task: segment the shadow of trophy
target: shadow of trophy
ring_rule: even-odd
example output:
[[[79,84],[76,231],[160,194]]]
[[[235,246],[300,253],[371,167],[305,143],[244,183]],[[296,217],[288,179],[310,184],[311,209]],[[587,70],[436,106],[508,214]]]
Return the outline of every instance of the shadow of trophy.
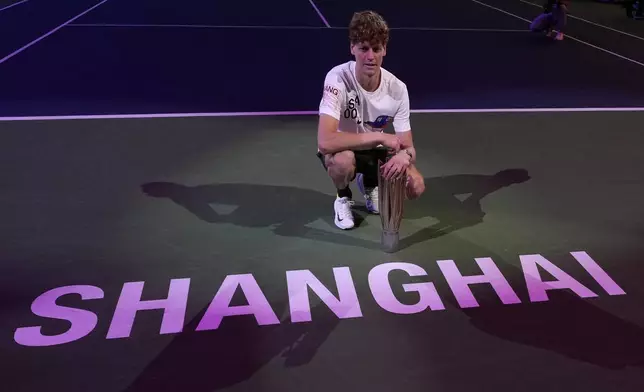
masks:
[[[387,179],[382,176],[381,166],[385,163],[379,159],[378,164],[379,209],[382,227],[381,240],[381,244],[382,250],[388,253],[396,252],[399,248],[399,230],[402,221],[406,191],[406,184],[407,178],[405,174],[392,179]]]

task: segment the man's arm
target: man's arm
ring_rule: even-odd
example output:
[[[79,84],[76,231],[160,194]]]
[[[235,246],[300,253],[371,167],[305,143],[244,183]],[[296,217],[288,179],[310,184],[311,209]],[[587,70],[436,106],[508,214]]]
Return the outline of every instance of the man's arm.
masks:
[[[407,87],[405,85],[402,92],[402,101],[398,110],[394,118],[393,125],[396,135],[400,141],[400,150],[399,154],[408,154],[410,157],[410,163],[413,164],[416,162],[416,151],[414,147],[410,119],[410,105]]]
[[[380,144],[384,143],[382,134],[378,132],[355,134],[352,133],[338,132],[339,120],[328,114],[321,113],[319,118],[318,131],[318,149],[323,154],[331,154],[346,150],[362,150],[374,148]]]
[[[401,150],[398,154],[407,154],[410,158],[410,164],[414,164],[416,161],[416,151],[413,143],[412,130],[407,130],[409,131],[397,132],[396,134],[400,141],[401,145]]]
[[[416,153],[413,144],[411,129],[410,119],[409,100],[406,86],[403,84],[399,95],[401,102],[394,116],[393,122],[393,126],[400,148],[396,155],[387,162],[382,168],[384,177],[387,179],[395,178],[404,174],[409,168],[413,167],[416,157]]]
[[[339,121],[344,106],[346,89],[344,84],[338,76],[330,72],[325,78],[323,94],[320,104],[319,113],[319,120],[317,136],[318,150],[324,154],[330,154],[346,150],[360,150],[373,148],[383,143],[383,136],[375,133],[357,134],[339,132]]]

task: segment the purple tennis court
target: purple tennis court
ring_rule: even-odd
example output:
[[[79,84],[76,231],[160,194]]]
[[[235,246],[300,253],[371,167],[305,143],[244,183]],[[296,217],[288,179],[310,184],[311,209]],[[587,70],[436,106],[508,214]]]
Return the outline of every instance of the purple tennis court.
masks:
[[[530,22],[541,12],[539,3],[517,0],[454,0],[450,2],[302,0],[263,2],[76,0],[65,2],[0,0],[0,154],[3,168],[0,183],[0,347],[3,351],[1,390],[16,392],[52,390],[72,392],[217,391],[428,391],[500,390],[541,391],[640,391],[644,389],[644,269],[642,265],[644,227],[644,133],[644,22],[627,18],[619,5],[572,1],[565,40],[557,42],[529,31]],[[351,60],[346,27],[354,12],[368,8],[381,13],[392,29],[384,66],[408,85],[418,166],[427,188],[419,199],[405,201],[399,251],[385,254],[380,247],[381,217],[368,213],[354,185],[356,228],[344,232],[333,225],[334,186],[316,156],[318,113],[325,75],[333,66]]]

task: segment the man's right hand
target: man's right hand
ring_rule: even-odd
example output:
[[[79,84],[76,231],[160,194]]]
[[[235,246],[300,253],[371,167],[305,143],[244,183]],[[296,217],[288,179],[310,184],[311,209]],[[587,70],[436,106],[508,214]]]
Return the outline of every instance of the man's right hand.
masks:
[[[394,152],[394,153],[398,153],[400,151],[401,145],[399,138],[395,135],[383,133],[382,136],[382,142],[381,144],[383,145]]]

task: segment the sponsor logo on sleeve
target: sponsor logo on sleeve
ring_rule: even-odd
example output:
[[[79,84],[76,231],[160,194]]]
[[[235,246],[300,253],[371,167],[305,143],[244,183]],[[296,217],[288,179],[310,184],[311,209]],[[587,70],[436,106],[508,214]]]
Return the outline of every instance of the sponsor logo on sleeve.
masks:
[[[340,95],[339,94],[339,90],[335,87],[328,85],[326,85],[324,89],[325,94],[326,93],[330,93],[336,96]]]

